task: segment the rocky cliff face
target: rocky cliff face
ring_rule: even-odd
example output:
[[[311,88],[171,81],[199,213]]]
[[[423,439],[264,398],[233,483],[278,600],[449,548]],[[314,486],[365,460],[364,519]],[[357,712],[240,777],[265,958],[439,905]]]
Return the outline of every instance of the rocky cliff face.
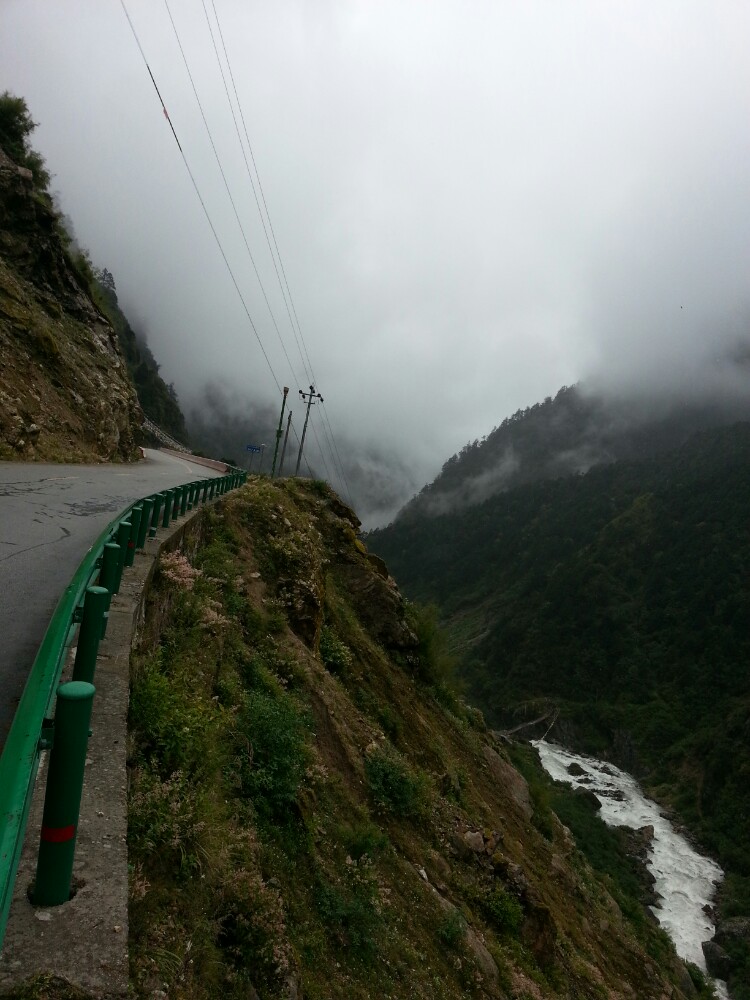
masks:
[[[127,460],[134,457],[134,429],[140,425],[140,409],[112,328],[93,303],[83,278],[77,273],[65,249],[58,220],[47,196],[35,189],[31,172],[17,165],[0,149],[0,459],[75,461]]]

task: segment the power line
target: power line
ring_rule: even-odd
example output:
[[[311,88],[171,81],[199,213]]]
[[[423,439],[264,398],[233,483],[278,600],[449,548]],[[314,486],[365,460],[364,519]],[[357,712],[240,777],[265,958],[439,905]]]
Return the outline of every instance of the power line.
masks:
[[[280,343],[285,357],[291,369],[291,363],[280,331],[254,258],[241,220],[217,149],[197,89],[177,28],[170,9],[168,0],[164,0],[165,5],[191,85],[220,172],[251,263],[260,287]]]
[[[229,73],[247,144],[261,197],[281,269],[284,282],[283,286],[275,260],[263,217],[246,157],[245,161],[252,187],[254,192],[259,213],[263,222],[264,229],[284,301],[306,375],[310,381],[315,381],[311,363],[298,318],[276,236],[256,162],[241,102],[239,96],[219,17],[216,7],[215,0],[211,0],[212,7]],[[308,360],[306,365],[302,352],[302,347]],[[292,317],[292,311],[297,322],[297,330]],[[286,294],[283,288],[286,284]],[[242,148],[241,137],[239,142]],[[296,332],[299,331],[299,339]]]
[[[121,4],[148,72],[160,101],[164,115],[167,120],[198,198],[230,276],[252,329],[277,388],[281,391],[281,387],[247,305],[208,210],[170,118],[132,21],[126,8],[124,0],[121,0]]]
[[[349,504],[353,506],[352,498],[344,468],[330,422],[324,402],[321,407],[321,413],[324,419],[324,423],[327,423],[329,427],[331,438],[338,461],[341,475],[345,488]]]
[[[308,369],[301,351],[299,342],[292,317],[290,312],[286,294],[280,277],[275,255],[270,240],[265,218],[259,202],[256,186],[252,175],[239,128],[236,115],[227,84],[226,78],[217,46],[213,30],[206,5],[205,0],[201,0],[207,25],[223,84],[225,93],[235,127],[235,129],[248,176],[255,200],[256,205],[261,221],[274,268],[290,322],[291,327],[296,340],[301,361],[306,374],[308,374]],[[217,26],[234,91],[236,100],[241,114],[242,112],[232,70],[218,17],[215,6],[212,3],[215,18],[217,22]],[[328,479],[332,479],[331,473],[318,437],[314,423],[312,428],[320,456],[326,471]],[[293,380],[296,380],[296,375],[293,366],[285,349],[284,350]],[[312,471],[305,455],[305,463],[309,472],[312,476]],[[257,173],[257,168],[253,156],[253,164],[256,170],[257,179],[260,186],[260,179]],[[248,137],[247,142],[252,157],[252,149]],[[297,437],[297,443],[300,444],[299,438],[296,433],[296,428],[294,428],[295,437]],[[266,208],[266,214],[268,214],[267,206],[263,197],[264,204]],[[267,221],[271,225],[270,214]],[[246,136],[247,138],[247,131],[245,126]],[[334,455],[331,453],[332,461]]]
[[[258,199],[258,190],[251,171],[228,86],[205,1],[202,1],[203,8],[227,99],[251,188],[262,225],[274,269],[305,374],[309,381],[311,375],[305,363],[284,287],[280,276],[275,254],[269,237],[268,227],[272,227],[261,186],[261,194],[266,211],[265,216]],[[237,105],[243,124],[247,143],[260,188],[260,180],[249,139],[233,73],[216,8],[212,1],[214,15]],[[268,226],[265,221],[268,215]]]
[[[256,163],[214,0],[212,6],[254,169],[282,275],[282,281],[243,145],[207,10],[203,0],[204,11],[235,127],[271,257],[304,370],[313,374],[312,364],[302,332]],[[193,186],[238,296],[277,388],[281,392],[281,387],[210,215],[166,107],[125,3],[121,0],[122,7]],[[292,376],[296,376],[253,256],[212,135],[182,43],[167,0],[165,5],[219,169],[249,256]],[[322,427],[335,472],[346,491],[351,504],[351,497],[341,459],[327,412],[321,411],[323,420]],[[313,433],[329,480],[333,477],[313,423]],[[306,455],[305,462],[309,476],[314,475]],[[294,426],[294,435],[299,445],[300,439]]]
[[[287,351],[280,331],[261,278],[253,256],[248,243],[247,239],[226,175],[207,120],[187,58],[184,48],[167,0],[165,0],[165,4],[170,20],[185,66],[201,115],[213,151],[239,227],[242,234],[246,249],[250,258],[254,270],[275,328],[294,381],[296,379],[296,375]],[[205,4],[204,2],[203,7],[214,51],[217,61],[224,86],[226,96],[229,104],[238,138],[253,192],[266,237],[275,271],[280,282],[278,271],[263,217],[260,207],[247,160],[245,155],[241,137],[232,105],[221,62]],[[332,478],[330,470],[313,424],[313,433],[329,480]],[[312,471],[306,457],[305,456],[305,463],[311,476]],[[225,46],[224,46],[225,56],[227,57],[227,63],[231,74],[231,67],[228,60]],[[293,323],[290,315],[290,322],[296,339],[296,334]],[[221,34],[220,24],[217,18],[217,25],[219,29],[222,40],[222,46],[224,43]],[[284,290],[280,283],[283,298],[286,305],[286,298],[284,295]],[[304,367],[307,371],[301,352],[299,353]],[[335,460],[333,460],[333,453],[331,450],[331,456],[335,466]],[[294,428],[295,437],[297,437],[296,428]],[[269,225],[271,224],[270,215],[269,217]],[[260,186],[260,180],[258,176],[258,182]],[[277,387],[281,391],[279,386],[277,381]],[[214,6],[214,12],[216,16],[215,7]]]
[[[276,251],[275,255],[271,245],[263,214],[261,210],[256,189],[239,132],[235,116],[215,42],[204,0],[202,0],[214,48],[219,64],[227,98],[238,135],[249,178],[279,284],[305,372],[312,383],[317,384],[310,356],[304,338],[271,217],[257,165],[234,75],[215,1],[211,0],[211,4],[235,97],[258,186]],[[340,473],[339,477],[345,488],[350,505],[352,503],[351,496],[330,420],[324,407],[322,407],[324,433],[331,438],[328,444],[334,466],[338,457]],[[283,283],[276,263],[276,254],[283,277]],[[306,364],[302,351],[302,346],[307,360]],[[329,428],[326,432],[326,422]]]

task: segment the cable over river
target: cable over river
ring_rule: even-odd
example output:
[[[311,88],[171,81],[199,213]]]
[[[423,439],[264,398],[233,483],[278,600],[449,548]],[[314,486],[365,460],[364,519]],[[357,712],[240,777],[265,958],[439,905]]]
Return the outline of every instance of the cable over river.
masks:
[[[651,909],[659,923],[671,938],[680,957],[695,964],[705,973],[706,965],[701,945],[714,936],[714,926],[707,912],[711,907],[716,887],[723,877],[722,869],[711,859],[699,855],[661,812],[657,804],[643,795],[635,779],[611,764],[575,754],[557,745],[538,740],[532,742],[539,754],[543,767],[553,779],[593,792],[601,802],[600,816],[608,825],[629,827],[636,830],[652,826],[654,833],[648,849],[647,866],[654,878],[658,902]],[[714,979],[717,996],[728,999],[726,984]]]

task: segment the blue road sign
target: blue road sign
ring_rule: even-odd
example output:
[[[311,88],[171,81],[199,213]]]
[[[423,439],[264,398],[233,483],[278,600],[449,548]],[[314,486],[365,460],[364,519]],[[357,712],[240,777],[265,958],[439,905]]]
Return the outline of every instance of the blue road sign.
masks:
[[[246,451],[254,453],[260,453],[262,450],[262,446],[246,445]]]

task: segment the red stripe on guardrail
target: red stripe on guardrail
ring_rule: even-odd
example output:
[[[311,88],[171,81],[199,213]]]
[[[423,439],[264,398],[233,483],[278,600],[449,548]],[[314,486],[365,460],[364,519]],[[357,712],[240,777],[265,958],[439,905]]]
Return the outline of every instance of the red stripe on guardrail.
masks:
[[[58,828],[42,827],[41,832],[41,840],[53,843],[63,843],[71,840],[75,837],[76,831],[76,824]]]

